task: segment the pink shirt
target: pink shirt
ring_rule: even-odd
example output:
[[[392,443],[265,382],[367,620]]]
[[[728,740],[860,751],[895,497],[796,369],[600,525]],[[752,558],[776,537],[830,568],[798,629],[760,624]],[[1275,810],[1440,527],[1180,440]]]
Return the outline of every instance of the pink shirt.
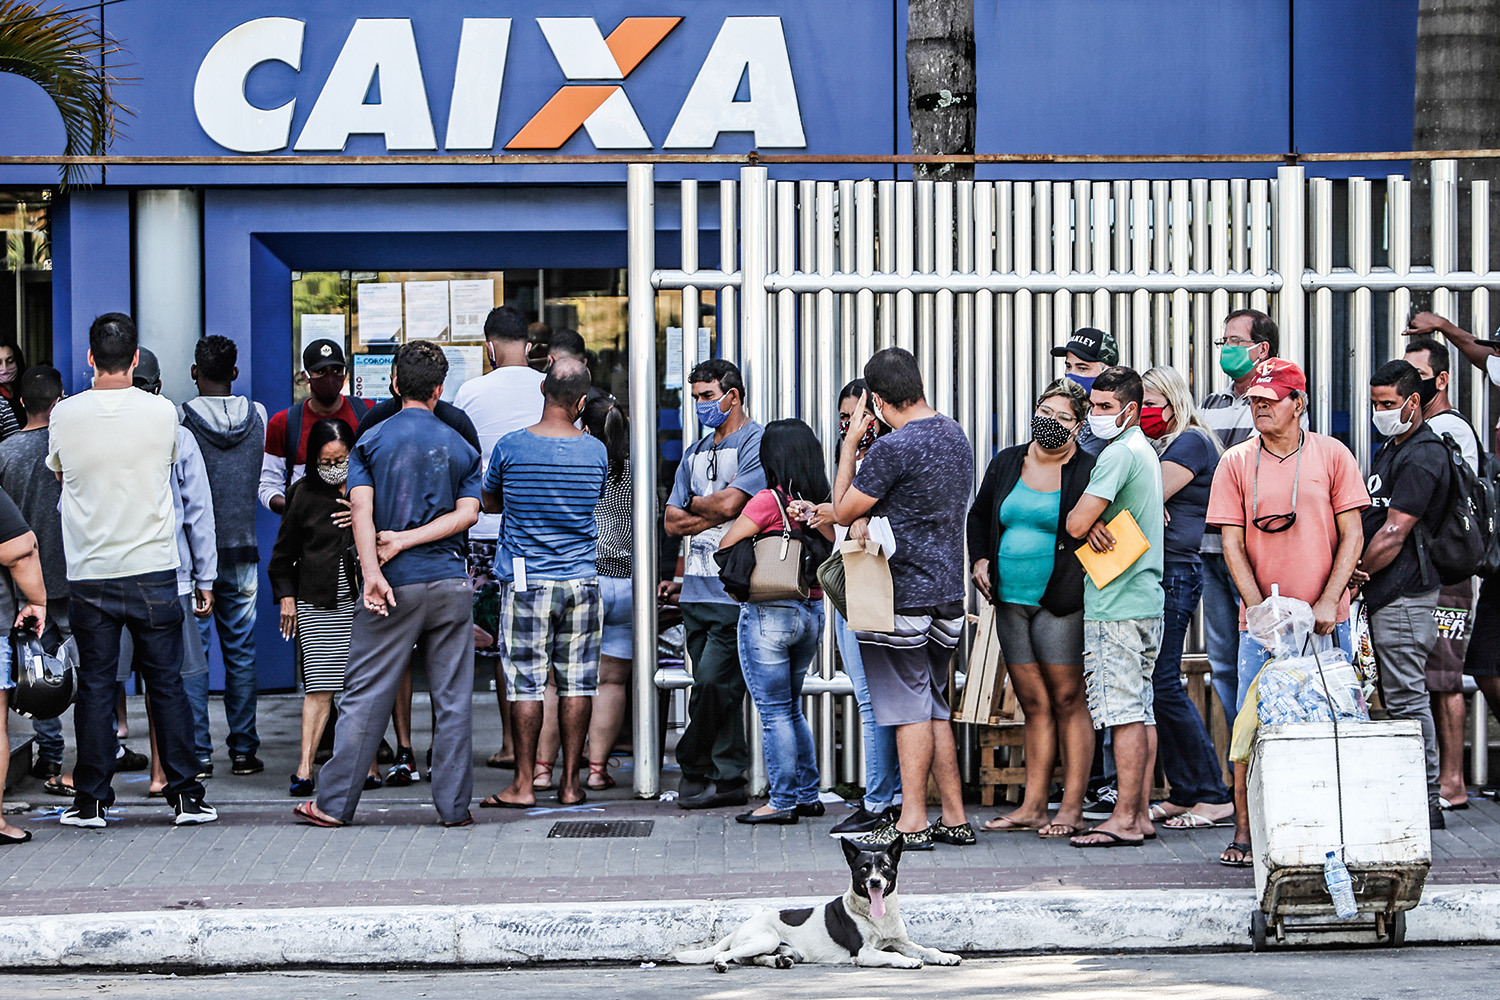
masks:
[[[750,519],[756,524],[758,533],[779,532],[783,529],[782,516],[784,509],[781,498],[775,490],[765,489],[756,493],[741,511],[742,516]],[[809,600],[821,600],[824,596],[822,590],[816,586],[816,580],[811,580]],[[790,525],[794,531],[802,525],[788,516],[786,523]]]
[[[1255,528],[1252,523],[1259,453],[1259,517],[1292,512],[1293,477],[1298,465],[1297,453],[1282,459],[1261,450],[1261,439],[1256,436],[1226,451],[1216,470],[1207,511],[1209,525],[1244,527],[1247,554],[1262,596],[1269,596],[1273,584],[1279,585],[1280,594],[1315,604],[1327,586],[1338,545],[1336,514],[1369,507],[1369,495],[1352,453],[1337,439],[1308,431],[1304,436],[1297,490],[1296,521],[1289,530],[1272,534]],[[1347,589],[1341,598],[1336,619],[1341,623],[1349,617],[1349,597]],[[1245,628],[1244,607],[1241,601],[1240,628]]]

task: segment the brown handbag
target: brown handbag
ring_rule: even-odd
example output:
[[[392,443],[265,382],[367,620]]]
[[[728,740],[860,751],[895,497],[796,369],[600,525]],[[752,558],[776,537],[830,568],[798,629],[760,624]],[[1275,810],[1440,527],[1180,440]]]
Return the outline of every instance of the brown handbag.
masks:
[[[793,537],[791,526],[778,492],[777,499],[782,521],[782,530],[779,534],[767,533],[757,538],[754,544],[755,564],[751,574],[748,598],[753,603],[776,601],[807,600],[810,594],[809,587],[803,576],[803,544],[801,539]]]

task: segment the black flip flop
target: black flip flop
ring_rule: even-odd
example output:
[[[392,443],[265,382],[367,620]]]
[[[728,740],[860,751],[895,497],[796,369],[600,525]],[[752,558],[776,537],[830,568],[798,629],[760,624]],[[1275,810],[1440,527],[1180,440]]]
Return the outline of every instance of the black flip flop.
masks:
[[[65,783],[59,778],[53,778],[44,783],[44,790],[46,793],[62,797],[66,797],[73,798],[76,794],[76,790],[73,785]]]
[[[480,808],[499,808],[525,810],[536,808],[536,803],[527,804],[521,803],[513,803],[500,799],[495,794],[479,802]]]
[[[1238,861],[1228,861],[1221,855],[1219,863],[1224,866],[1234,868],[1253,868],[1253,861],[1250,856],[1251,844],[1247,843],[1232,842],[1225,850],[1238,850],[1242,855],[1242,859]]]
[[[560,793],[555,800],[562,806],[571,807],[581,805],[586,803],[588,799],[587,791],[580,791],[579,797],[576,801],[570,802],[564,802]]]
[[[1129,839],[1098,828],[1093,828],[1076,835],[1074,839],[1070,839],[1070,845],[1077,849],[1128,847],[1142,847],[1145,839]],[[1091,843],[1078,843],[1076,838],[1095,834],[1104,836],[1110,839],[1103,842]]]

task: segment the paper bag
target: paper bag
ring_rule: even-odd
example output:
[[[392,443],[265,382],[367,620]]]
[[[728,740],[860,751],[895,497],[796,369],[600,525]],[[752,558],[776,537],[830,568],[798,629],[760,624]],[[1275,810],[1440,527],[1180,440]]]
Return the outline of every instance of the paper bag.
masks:
[[[891,632],[895,629],[894,615],[893,588],[889,565],[878,544],[870,541],[862,542],[846,538],[839,547],[843,555],[846,581],[847,626],[854,631]]]
[[[968,660],[968,670],[959,710],[954,716],[954,721],[984,725],[991,724],[992,719],[1005,715],[1002,703],[1006,677],[1006,667],[995,626],[995,608],[987,602],[979,613],[976,631]]]

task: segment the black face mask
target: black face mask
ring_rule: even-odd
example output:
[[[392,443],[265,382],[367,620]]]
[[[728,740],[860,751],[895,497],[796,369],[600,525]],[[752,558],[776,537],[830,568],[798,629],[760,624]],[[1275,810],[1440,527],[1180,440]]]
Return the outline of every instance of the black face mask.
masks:
[[[1418,395],[1421,406],[1425,408],[1435,397],[1438,391],[1437,381],[1437,377],[1435,376],[1430,378],[1422,379],[1420,383]]]
[[[1072,433],[1053,417],[1038,414],[1033,416],[1031,425],[1033,438],[1040,447],[1051,450],[1060,448],[1067,444]]]

